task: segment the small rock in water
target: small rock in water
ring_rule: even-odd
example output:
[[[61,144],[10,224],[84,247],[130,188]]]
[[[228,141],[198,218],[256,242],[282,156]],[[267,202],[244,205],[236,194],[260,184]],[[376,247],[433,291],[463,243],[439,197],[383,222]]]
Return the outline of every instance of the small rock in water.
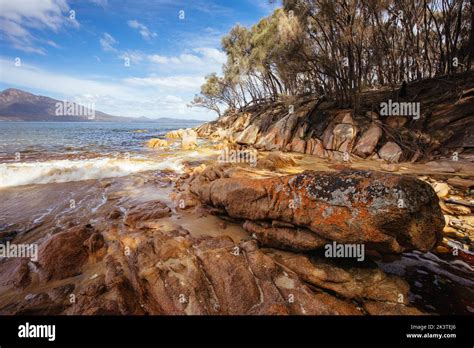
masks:
[[[151,148],[155,148],[166,147],[169,145],[167,141],[163,139],[153,138],[154,139],[150,139],[147,143],[147,146]]]

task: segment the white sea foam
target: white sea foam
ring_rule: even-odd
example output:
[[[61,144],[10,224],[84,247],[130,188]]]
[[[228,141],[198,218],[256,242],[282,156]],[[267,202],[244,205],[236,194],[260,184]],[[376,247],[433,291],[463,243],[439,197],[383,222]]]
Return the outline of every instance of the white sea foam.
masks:
[[[78,160],[54,160],[42,162],[30,162],[10,163],[0,164],[0,187],[8,187],[32,184],[39,184],[54,183],[125,176],[134,173],[150,170],[173,170],[177,172],[182,172],[183,166],[180,159],[176,158],[169,158],[159,162],[140,159],[94,158],[96,159]]]

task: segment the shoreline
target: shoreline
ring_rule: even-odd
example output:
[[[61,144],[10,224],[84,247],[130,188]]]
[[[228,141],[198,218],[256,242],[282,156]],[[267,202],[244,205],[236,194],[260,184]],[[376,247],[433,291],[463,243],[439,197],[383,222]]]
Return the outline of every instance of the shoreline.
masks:
[[[283,178],[310,170],[314,173],[369,170],[391,177],[422,174],[425,164],[401,164],[398,172],[380,171],[382,162],[362,160],[350,163],[320,159],[310,155],[272,151],[258,151],[256,167],[246,163],[218,163],[217,159],[223,150],[222,144],[203,139],[204,143],[199,146],[186,142],[187,150],[177,150],[182,157],[185,172],[181,175],[172,171],[145,171],[117,178],[108,178],[52,184],[21,186],[0,190],[0,195],[23,193],[32,206],[25,205],[23,215],[37,218],[36,225],[23,221],[0,232],[1,238],[21,242],[34,242],[39,244],[39,262],[33,265],[23,260],[8,259],[0,262],[0,273],[7,275],[0,285],[0,311],[5,314],[22,313],[49,314],[275,314],[367,314],[473,313],[467,308],[471,295],[468,289],[474,282],[468,275],[473,260],[460,250],[457,256],[452,255],[452,247],[443,242],[443,249],[439,247],[426,259],[423,253],[405,252],[399,256],[369,251],[364,262],[351,264],[350,259],[327,259],[316,250],[302,252],[294,245],[318,245],[301,225],[277,219],[265,224],[250,225],[237,216],[228,216],[229,208],[214,207],[196,193],[210,183],[236,178],[237,182]],[[468,291],[452,302],[450,312],[441,309],[442,301],[428,299],[426,294],[452,290],[431,289],[429,277],[439,277],[443,274],[452,282],[458,279]],[[46,206],[61,196],[63,192],[69,194],[41,219],[32,211],[38,198]],[[464,174],[440,172],[437,166],[430,175],[446,181]],[[461,216],[453,215],[454,226],[447,224],[449,238],[455,240],[461,226],[456,224]],[[431,290],[422,296],[414,285],[421,282]],[[458,189],[450,184],[451,194],[442,198],[442,203],[459,194]],[[443,183],[424,174],[424,180],[434,187]],[[261,302],[253,295],[261,291],[269,298]],[[228,273],[239,267],[238,283]],[[251,203],[243,196],[236,201],[241,207]],[[425,268],[433,257],[438,266],[431,270]],[[290,294],[296,296],[299,307],[287,301]],[[208,275],[212,287],[203,283],[202,272]],[[267,265],[274,273],[269,279],[262,265]],[[412,273],[415,269],[425,269],[420,279]],[[384,279],[382,288],[374,285],[374,279]],[[76,295],[77,303],[68,303],[70,293]],[[279,291],[280,300],[271,299],[273,291]],[[66,258],[72,258],[66,265],[55,267]],[[230,287],[216,288],[221,282],[229,282]],[[339,280],[326,278],[331,273],[338,274]],[[167,142],[178,142],[182,139],[171,136]],[[244,226],[254,228],[257,239]],[[440,260],[457,260],[457,266]],[[410,276],[396,276],[397,272],[408,272]],[[75,209],[70,208],[70,199],[75,199]],[[235,295],[241,302],[232,301]],[[211,288],[218,293],[209,294]],[[196,152],[200,155],[185,156]],[[179,279],[186,281],[180,285]]]

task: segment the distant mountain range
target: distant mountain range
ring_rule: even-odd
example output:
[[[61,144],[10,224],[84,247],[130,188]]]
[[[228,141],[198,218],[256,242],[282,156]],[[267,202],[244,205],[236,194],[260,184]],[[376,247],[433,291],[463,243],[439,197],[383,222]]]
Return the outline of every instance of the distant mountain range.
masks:
[[[201,120],[188,120],[168,118],[151,119],[144,117],[135,118],[131,117],[113,116],[96,110],[92,114],[92,110],[84,105],[77,104],[72,102],[66,102],[54,99],[49,97],[36,95],[19,89],[10,88],[0,92],[0,122],[11,121],[43,121],[76,122],[83,121],[92,122],[152,122],[175,121],[181,123],[194,123],[198,124],[206,122]]]

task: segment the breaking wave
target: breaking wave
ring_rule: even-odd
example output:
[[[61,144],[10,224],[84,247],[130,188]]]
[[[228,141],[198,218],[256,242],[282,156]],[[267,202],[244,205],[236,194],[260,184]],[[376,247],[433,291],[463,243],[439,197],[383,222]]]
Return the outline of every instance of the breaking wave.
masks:
[[[176,158],[169,158],[159,162],[142,159],[131,158],[129,159],[105,158],[94,158],[96,159],[78,160],[54,160],[42,162],[25,162],[0,164],[0,187],[9,187],[33,184],[39,184],[56,183],[126,176],[134,173],[151,170],[172,170],[178,172],[182,172],[183,166],[180,159]]]

